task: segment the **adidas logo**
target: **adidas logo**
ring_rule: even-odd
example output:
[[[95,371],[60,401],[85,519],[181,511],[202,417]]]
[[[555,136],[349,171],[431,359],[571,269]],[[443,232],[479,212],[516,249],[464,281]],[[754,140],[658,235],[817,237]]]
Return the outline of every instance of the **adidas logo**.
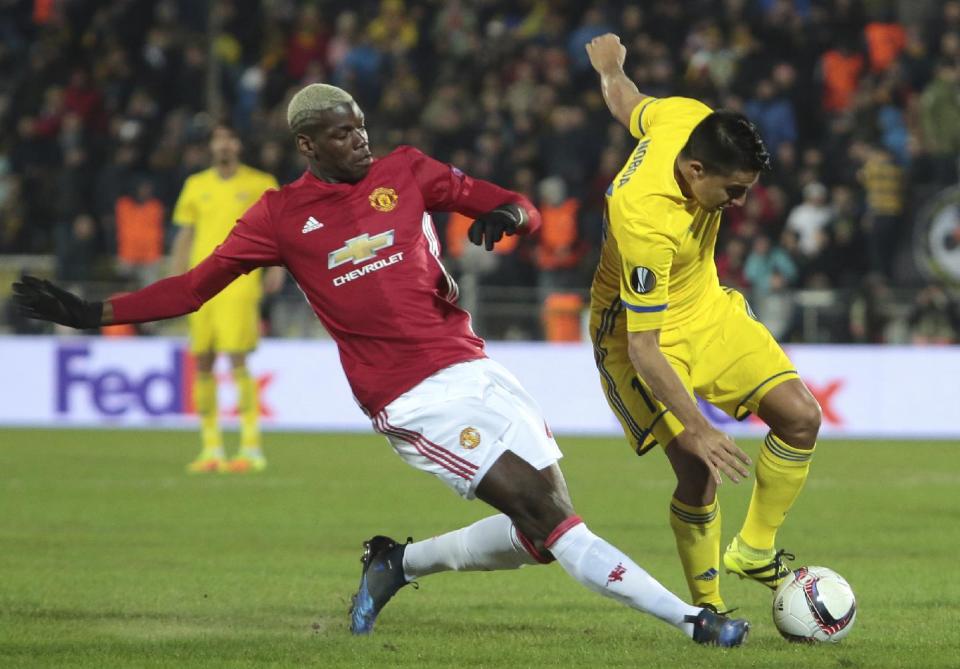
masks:
[[[302,229],[302,233],[305,234],[324,227],[323,223],[322,223],[317,220],[311,215],[307,220]]]
[[[695,580],[706,581],[710,581],[714,579],[718,576],[718,572],[715,568],[711,567],[706,571],[694,577]]]

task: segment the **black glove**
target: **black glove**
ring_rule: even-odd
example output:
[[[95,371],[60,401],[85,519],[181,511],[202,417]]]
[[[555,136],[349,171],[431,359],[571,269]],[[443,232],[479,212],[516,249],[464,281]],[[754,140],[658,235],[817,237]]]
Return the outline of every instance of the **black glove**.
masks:
[[[75,295],[56,286],[48,281],[26,275],[13,284],[13,298],[21,315],[35,319],[50,321],[78,329],[89,329],[98,328],[101,324],[103,303],[86,301]]]
[[[513,235],[527,221],[527,215],[524,209],[517,204],[505,204],[476,218],[468,230],[468,238],[475,245],[485,244],[486,250],[492,251],[495,243],[501,240],[504,235]]]

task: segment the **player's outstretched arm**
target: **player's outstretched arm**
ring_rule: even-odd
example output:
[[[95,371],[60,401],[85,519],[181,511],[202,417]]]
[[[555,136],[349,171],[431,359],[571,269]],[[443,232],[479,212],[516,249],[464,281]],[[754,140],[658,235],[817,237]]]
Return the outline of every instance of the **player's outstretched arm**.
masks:
[[[93,329],[104,325],[155,321],[180,316],[195,311],[224,288],[243,272],[241,268],[214,254],[186,273],[158,281],[142,289],[115,297],[105,302],[85,300],[45,280],[27,275],[13,285],[14,300],[20,313],[26,317],[53,322],[79,329]]]
[[[749,456],[736,446],[731,438],[713,427],[703,415],[660,349],[658,330],[628,333],[628,350],[630,359],[641,378],[649,385],[654,394],[674,415],[684,425],[684,431],[677,437],[675,447],[684,449],[697,457],[708,466],[717,484],[721,484],[721,472],[736,483],[750,474],[747,466],[751,464]]]
[[[613,116],[629,129],[631,112],[647,96],[641,93],[636,86],[625,74],[623,68],[626,52],[617,35],[608,33],[591,40],[585,47],[592,66],[600,74],[602,93],[605,101]]]

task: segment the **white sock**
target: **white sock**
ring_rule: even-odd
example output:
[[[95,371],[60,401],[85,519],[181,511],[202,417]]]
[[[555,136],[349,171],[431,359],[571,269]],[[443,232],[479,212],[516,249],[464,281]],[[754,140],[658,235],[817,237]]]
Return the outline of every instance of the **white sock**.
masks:
[[[485,571],[514,569],[537,562],[524,548],[517,535],[512,522],[507,516],[500,514],[483,519],[469,526],[426,540],[410,544],[405,549],[403,563],[405,575],[410,579],[444,571]]]
[[[582,522],[567,530],[548,547],[558,562],[571,576],[591,590],[612,598],[635,609],[648,613],[680,629],[691,638],[693,633],[693,624],[684,621],[684,616],[697,616],[701,609],[685,603],[663,586],[627,556],[604,540],[591,532]]]

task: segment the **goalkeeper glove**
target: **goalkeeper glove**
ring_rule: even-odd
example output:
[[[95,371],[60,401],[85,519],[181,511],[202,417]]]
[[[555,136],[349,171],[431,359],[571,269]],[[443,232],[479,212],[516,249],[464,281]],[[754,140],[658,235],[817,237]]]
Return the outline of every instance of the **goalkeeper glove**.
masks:
[[[46,281],[25,274],[20,281],[13,284],[13,298],[21,315],[35,319],[50,321],[78,329],[90,329],[97,328],[101,325],[103,302],[96,302],[87,301]]]
[[[486,250],[492,251],[495,243],[501,240],[504,235],[513,235],[527,222],[527,212],[517,204],[512,203],[500,206],[478,217],[470,226],[468,230],[468,238],[475,245],[485,244]]]

